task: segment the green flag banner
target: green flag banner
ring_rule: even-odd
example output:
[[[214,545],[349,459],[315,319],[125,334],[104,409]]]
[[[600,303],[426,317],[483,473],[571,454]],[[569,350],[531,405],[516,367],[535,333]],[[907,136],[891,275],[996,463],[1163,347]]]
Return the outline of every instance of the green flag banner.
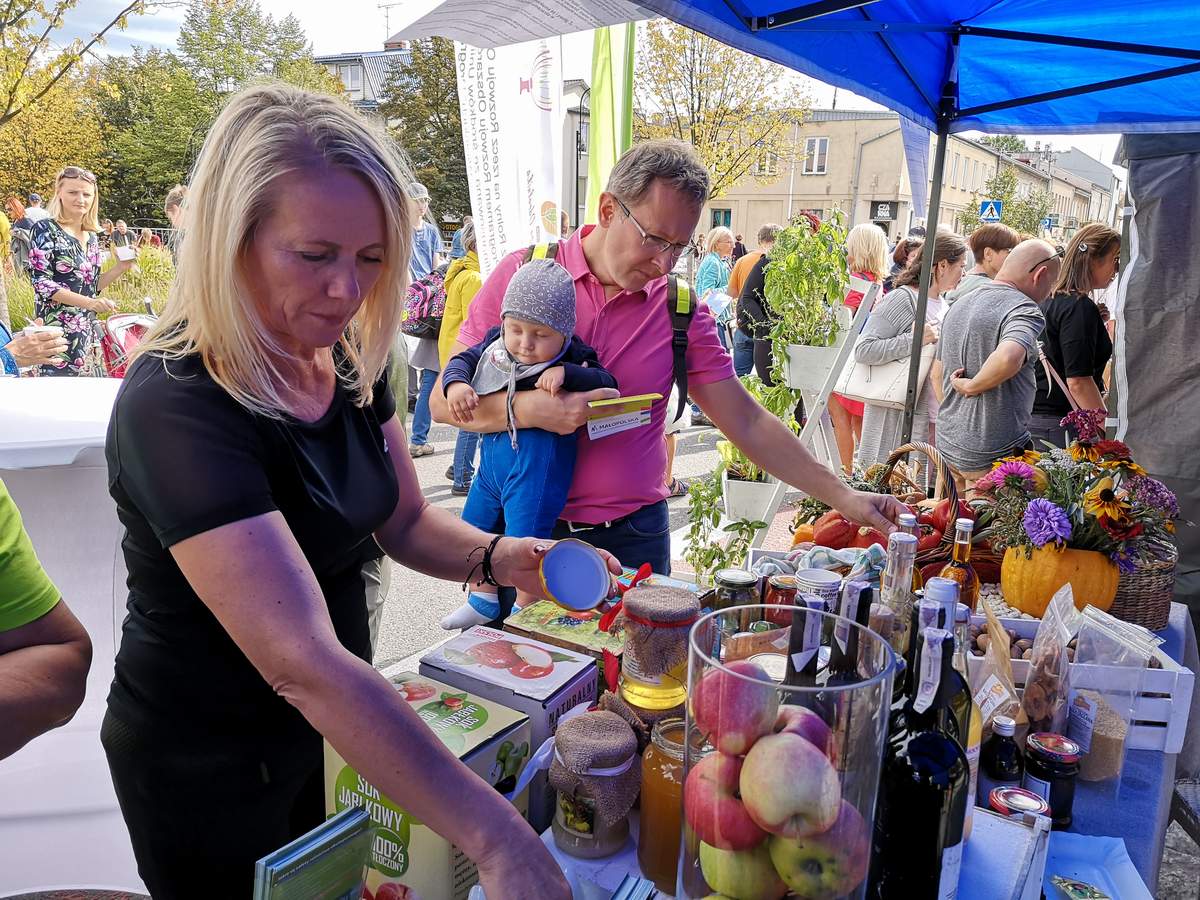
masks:
[[[596,223],[599,197],[605,186],[610,172],[618,157],[632,145],[632,97],[635,33],[635,24],[631,23],[595,29],[594,38],[589,114],[588,187],[585,223]]]

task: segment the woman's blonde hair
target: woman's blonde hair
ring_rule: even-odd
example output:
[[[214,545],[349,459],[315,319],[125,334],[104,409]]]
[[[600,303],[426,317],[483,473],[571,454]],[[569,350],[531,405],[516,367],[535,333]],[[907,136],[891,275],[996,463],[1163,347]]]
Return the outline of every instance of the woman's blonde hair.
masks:
[[[714,252],[716,243],[727,236],[732,243],[734,240],[734,235],[729,227],[718,226],[711,229],[708,233],[705,239],[705,248],[706,252]]]
[[[271,215],[277,191],[308,169],[337,168],[358,174],[375,190],[386,222],[382,272],[338,342],[345,357],[338,362],[338,377],[360,407],[371,402],[373,386],[384,370],[401,317],[411,251],[409,209],[405,185],[411,180],[398,150],[382,130],[340,100],[282,84],[250,87],[231,97],[209,131],[192,173],[187,196],[189,215],[186,237],[179,243],[177,272],[164,313],[135,354],[154,354],[170,360],[198,353],[211,377],[238,402],[255,413],[278,419],[289,410],[284,391],[286,380],[277,361],[290,355],[267,330],[242,274],[242,261],[258,227]]]
[[[1064,293],[1088,294],[1092,289],[1090,274],[1090,262],[1110,253],[1121,241],[1121,234],[1110,227],[1100,223],[1089,223],[1082,226],[1071,238],[1067,245],[1059,275],[1053,289],[1053,294]]]
[[[872,275],[880,281],[886,276],[890,268],[886,235],[880,227],[872,223],[861,223],[850,230],[846,240],[847,264],[851,273],[862,273]]]
[[[77,178],[91,184],[93,191],[93,196],[91,205],[84,215],[81,225],[81,229],[86,232],[100,232],[100,227],[98,213],[100,202],[98,180],[94,174],[77,166],[67,166],[56,175],[53,194],[46,208],[49,217],[58,221],[62,213],[62,206],[59,196],[59,188],[62,180],[66,178]],[[85,173],[89,177],[83,177]]]

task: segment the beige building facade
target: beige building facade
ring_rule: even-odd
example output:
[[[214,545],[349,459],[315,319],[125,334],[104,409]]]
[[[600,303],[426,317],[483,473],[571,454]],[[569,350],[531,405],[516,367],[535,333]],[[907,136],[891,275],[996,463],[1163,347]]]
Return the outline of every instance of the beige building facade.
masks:
[[[873,220],[894,241],[925,220],[916,218],[897,114],[885,111],[815,110],[803,124],[793,126],[794,159],[764,160],[745,181],[707,204],[700,225],[703,230],[723,224],[744,237],[747,246],[753,246],[758,227],[767,222],[784,223],[801,212],[811,212],[826,220],[835,209],[841,211],[848,226]],[[949,136],[938,220],[959,232],[964,231],[958,215],[984,196],[984,186],[1001,165],[1015,170],[1019,198],[1042,190],[1052,194],[1051,225],[1043,234],[1051,239],[1065,239],[1095,211],[1111,209],[1111,196],[1090,181],[1048,163],[1043,166],[1009,157],[971,139]],[[921,190],[926,198],[930,193],[936,137],[930,135],[930,180]]]

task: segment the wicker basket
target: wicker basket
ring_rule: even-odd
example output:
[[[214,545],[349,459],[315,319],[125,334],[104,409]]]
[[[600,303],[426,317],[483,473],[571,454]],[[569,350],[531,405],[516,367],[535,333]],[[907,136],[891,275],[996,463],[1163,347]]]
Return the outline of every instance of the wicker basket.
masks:
[[[880,489],[889,482],[898,463],[910,453],[915,452],[925,455],[935,469],[935,476],[933,500],[948,499],[952,509],[957,509],[959,496],[954,477],[954,471],[934,446],[924,442],[913,441],[899,447],[889,455],[884,469],[875,480]],[[954,530],[948,526],[938,545],[917,555],[916,564],[921,567],[937,562],[946,562],[952,557],[954,542]],[[987,561],[998,571],[1002,556],[981,543],[975,543],[972,548],[972,564]],[[913,500],[911,496],[900,498],[906,502]]]
[[[1121,574],[1116,595],[1109,612],[1116,617],[1156,631],[1167,627],[1170,607],[1174,591],[1175,570],[1178,557],[1178,549],[1171,547],[1171,555],[1167,559],[1138,564],[1138,568],[1132,574]]]

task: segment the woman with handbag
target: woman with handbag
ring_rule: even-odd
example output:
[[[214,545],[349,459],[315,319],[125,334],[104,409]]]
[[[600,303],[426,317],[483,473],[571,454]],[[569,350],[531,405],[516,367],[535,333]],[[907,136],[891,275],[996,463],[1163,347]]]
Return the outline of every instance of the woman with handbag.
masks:
[[[885,364],[905,361],[904,371],[911,356],[921,258],[917,256],[895,279],[893,289],[875,307],[855,346],[856,370],[868,365],[876,375]],[[914,414],[912,439],[922,441],[932,441],[938,401],[927,377],[938,335],[937,327],[942,311],[941,295],[957,286],[964,271],[967,246],[961,236],[939,230],[935,239],[931,282],[927,304],[923,346],[921,377]],[[884,461],[902,442],[904,409],[866,400],[857,462],[864,469]],[[907,379],[899,379],[906,387]]]
[[[1116,230],[1099,223],[1089,223],[1073,235],[1064,252],[1064,261],[1050,299],[1040,306],[1047,322],[1042,337],[1043,363],[1036,368],[1037,387],[1030,424],[1031,435],[1038,446],[1045,441],[1063,449],[1074,438],[1059,422],[1074,408],[1105,409],[1103,372],[1112,355],[1113,344],[1102,313],[1090,294],[1108,287],[1117,275],[1122,238]]]

